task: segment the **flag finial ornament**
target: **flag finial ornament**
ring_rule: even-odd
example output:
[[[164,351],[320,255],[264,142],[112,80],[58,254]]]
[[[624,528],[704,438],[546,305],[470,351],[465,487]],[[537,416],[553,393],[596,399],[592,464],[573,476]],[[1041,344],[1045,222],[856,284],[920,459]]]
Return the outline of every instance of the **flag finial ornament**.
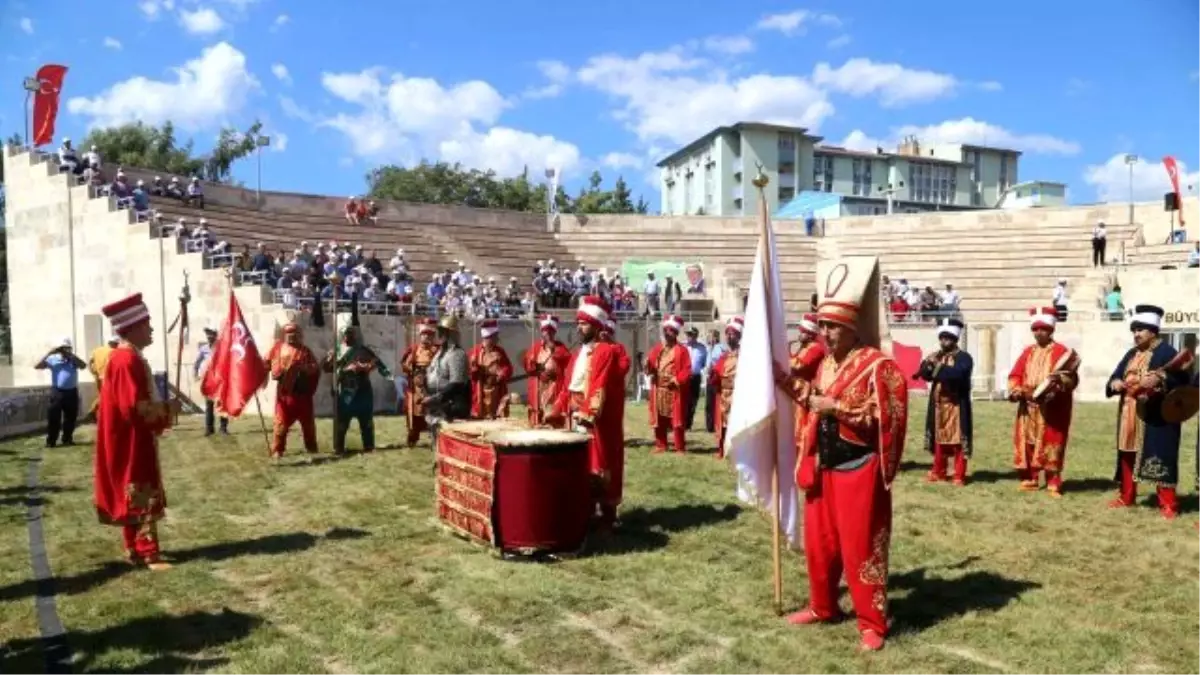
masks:
[[[763,172],[764,166],[761,162],[756,162],[757,174],[753,181],[753,185],[761,189],[766,187],[769,183],[769,177]]]

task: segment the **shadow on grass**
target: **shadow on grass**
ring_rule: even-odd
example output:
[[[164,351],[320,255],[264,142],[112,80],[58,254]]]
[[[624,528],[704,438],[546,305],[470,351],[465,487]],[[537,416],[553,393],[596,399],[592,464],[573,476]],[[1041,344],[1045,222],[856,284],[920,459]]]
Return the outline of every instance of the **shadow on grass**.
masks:
[[[224,542],[166,553],[168,560],[180,564],[202,560],[212,562],[250,555],[275,555],[298,552],[311,548],[323,539],[329,541],[341,541],[359,539],[370,536],[370,532],[346,528],[333,528],[321,536],[303,532],[268,536],[236,542]],[[81,594],[112,580],[139,570],[125,562],[108,562],[80,574],[69,576],[57,576],[50,580],[51,592],[41,595],[60,596]],[[37,581],[31,579],[0,588],[0,601],[8,601],[38,595]]]
[[[139,618],[111,627],[95,631],[69,631],[56,638],[16,640],[0,651],[0,672],[74,672],[150,673],[193,672],[217,669],[228,661],[223,658],[204,658],[200,656],[247,637],[264,622],[260,617],[223,608],[220,612],[193,612],[178,616],[162,614]],[[108,652],[135,652],[137,661],[124,667],[96,662]]]
[[[621,526],[614,531],[613,535],[599,544],[590,555],[616,555],[661,549],[669,543],[670,534],[733,520],[743,511],[740,506],[729,504],[718,507],[710,505],[685,505],[654,508],[634,508],[620,515]]]
[[[1117,483],[1111,479],[1095,478],[1085,478],[1081,479],[1064,479],[1063,484],[1063,490],[1064,494],[1068,494],[1078,492],[1104,492],[1111,491],[1115,493],[1117,489]]]
[[[897,634],[918,633],[949,619],[973,612],[997,611],[1030,590],[1040,588],[1041,584],[1033,581],[1011,578],[988,571],[974,571],[955,578],[929,577],[929,568],[922,567],[890,577],[888,583],[891,590],[912,589],[909,594],[890,603],[894,624],[893,632]],[[966,566],[965,561],[944,569],[960,569]]]
[[[25,485],[0,488],[0,507],[21,505],[26,507],[41,506],[48,502],[44,495],[50,493],[77,492],[80,488],[72,487],[64,487],[49,485],[42,485],[34,490]],[[34,492],[39,493],[35,496]]]

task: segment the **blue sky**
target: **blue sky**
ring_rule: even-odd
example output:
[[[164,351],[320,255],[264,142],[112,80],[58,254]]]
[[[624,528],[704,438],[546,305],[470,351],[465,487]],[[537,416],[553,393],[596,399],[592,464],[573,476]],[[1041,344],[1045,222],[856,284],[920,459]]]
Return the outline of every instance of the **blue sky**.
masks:
[[[142,119],[155,124],[170,119],[203,149],[223,124],[246,127],[255,117],[264,121],[277,146],[263,157],[265,189],[346,195],[364,190],[364,173],[380,164],[439,158],[509,174],[527,165],[536,176],[547,166],[559,166],[572,188],[595,168],[610,181],[619,173],[657,206],[656,160],[715,126],[742,120],[806,125],[831,143],[856,147],[892,146],[902,135],[1012,147],[1023,150],[1020,178],[1065,181],[1073,202],[1128,199],[1127,151],[1146,158],[1134,171],[1137,197],[1158,198],[1168,187],[1160,158],[1171,153],[1186,166],[1187,183],[1198,184],[1198,6],[1186,0],[970,3],[841,2],[816,5],[768,0],[571,3],[542,1],[416,3],[366,0],[336,4],[279,0],[113,0],[92,11],[83,0],[8,0],[0,12],[0,130],[5,136],[22,128],[24,96],[18,83],[44,62],[69,65],[58,133],[80,139],[89,127]],[[237,166],[237,177],[253,185],[253,161]]]

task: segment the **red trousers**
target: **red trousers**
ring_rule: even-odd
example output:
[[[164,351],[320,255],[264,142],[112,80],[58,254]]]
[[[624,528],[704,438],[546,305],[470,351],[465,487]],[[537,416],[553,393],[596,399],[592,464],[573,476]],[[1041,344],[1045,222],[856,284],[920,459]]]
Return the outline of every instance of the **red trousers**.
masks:
[[[874,456],[862,467],[848,471],[821,469],[816,489],[806,492],[804,510],[804,543],[810,589],[810,608],[819,618],[830,619],[839,614],[837,602],[839,581],[844,571],[860,631],[871,630],[882,636],[887,636],[887,582],[892,513],[892,498],[883,481],[878,457]]]
[[[1027,444],[1025,450],[1025,462],[1026,468],[1022,469],[1018,469],[1018,477],[1023,482],[1027,482],[1038,483],[1043,469],[1033,467],[1034,455],[1034,446],[1031,444]],[[1044,471],[1046,478],[1046,487],[1056,490],[1061,491],[1062,481],[1062,477],[1060,472],[1047,469]]]
[[[674,450],[679,453],[684,453],[686,450],[685,435],[685,428],[682,426],[673,426],[672,422],[672,418],[659,415],[655,427],[655,449],[662,452],[668,448],[668,430],[673,431]]]
[[[314,454],[318,449],[313,408],[313,396],[293,396],[281,395],[277,397],[271,454],[275,456],[282,456],[285,452],[288,433],[292,425],[298,422],[301,428],[304,444],[307,451]]]
[[[1136,502],[1137,494],[1137,484],[1134,476],[1136,457],[1136,452],[1119,452],[1119,501],[1129,507]],[[1178,511],[1177,497],[1175,487],[1156,487],[1160,510],[1174,512]]]
[[[968,462],[961,444],[941,444],[935,443],[932,473],[937,479],[945,479],[947,475],[947,468],[949,457],[954,456],[954,481],[965,482]]]
[[[725,442],[727,438],[727,432],[728,428],[727,425],[721,427],[717,432],[717,458],[725,458]]]
[[[151,562],[155,561],[159,558],[160,552],[157,534],[156,523],[151,522],[140,525],[122,525],[124,552],[132,559],[138,559]]]

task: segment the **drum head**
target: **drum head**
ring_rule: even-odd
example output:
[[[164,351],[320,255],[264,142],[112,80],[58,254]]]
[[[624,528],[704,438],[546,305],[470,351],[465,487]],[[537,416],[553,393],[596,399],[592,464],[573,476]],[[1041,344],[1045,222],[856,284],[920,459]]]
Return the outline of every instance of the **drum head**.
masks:
[[[549,429],[514,429],[495,432],[488,435],[488,441],[499,446],[527,447],[567,445],[590,442],[590,434],[570,431]]]

